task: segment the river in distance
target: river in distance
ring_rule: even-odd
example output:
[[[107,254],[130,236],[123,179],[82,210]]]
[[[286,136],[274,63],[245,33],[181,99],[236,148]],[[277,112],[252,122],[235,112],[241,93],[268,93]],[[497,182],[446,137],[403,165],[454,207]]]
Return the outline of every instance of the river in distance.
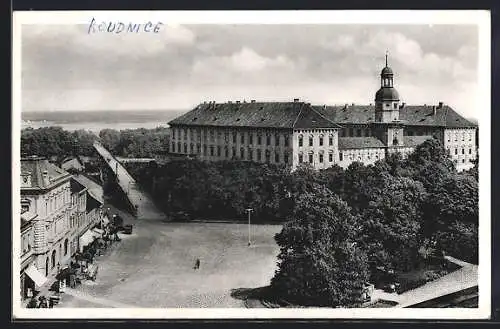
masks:
[[[82,129],[91,131],[97,133],[104,129],[111,129],[120,130],[141,128],[152,129],[159,127],[168,127],[168,122],[181,115],[187,112],[187,110],[110,110],[106,111],[47,111],[23,112],[21,127],[22,129],[30,127],[35,129],[37,128],[53,126],[59,126],[68,131],[73,131]]]

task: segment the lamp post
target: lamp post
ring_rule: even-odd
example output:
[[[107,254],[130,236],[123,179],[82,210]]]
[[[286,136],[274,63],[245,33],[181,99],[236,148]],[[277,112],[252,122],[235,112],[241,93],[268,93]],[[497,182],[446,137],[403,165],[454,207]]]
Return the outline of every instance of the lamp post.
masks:
[[[251,226],[250,228],[251,212],[254,210],[251,208],[247,208],[246,210],[248,214],[248,246],[252,245],[251,244],[251,240],[250,236],[251,232],[250,230]]]

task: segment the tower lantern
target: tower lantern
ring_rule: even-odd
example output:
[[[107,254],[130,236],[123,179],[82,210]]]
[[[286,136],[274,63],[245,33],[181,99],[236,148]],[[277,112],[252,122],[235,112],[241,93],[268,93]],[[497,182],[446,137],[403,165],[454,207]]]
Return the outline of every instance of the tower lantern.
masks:
[[[399,100],[400,102],[399,94],[394,87],[394,74],[392,69],[388,65],[388,52],[385,53],[385,65],[380,74],[381,85],[375,96],[375,105],[376,103],[375,114],[376,122],[391,122],[399,120]]]

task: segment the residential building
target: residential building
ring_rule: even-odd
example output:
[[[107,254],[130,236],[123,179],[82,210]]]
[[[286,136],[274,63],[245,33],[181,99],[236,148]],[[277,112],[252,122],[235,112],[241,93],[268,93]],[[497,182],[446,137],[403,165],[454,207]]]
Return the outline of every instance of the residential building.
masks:
[[[39,279],[41,275],[37,275],[37,271],[36,264],[33,252],[34,246],[34,240],[33,223],[37,216],[36,214],[25,211],[21,215],[21,258],[20,284],[21,288],[21,296],[22,300],[32,297],[37,285],[42,285],[46,281]]]
[[[477,156],[476,132],[477,125],[465,119],[442,101],[435,105],[407,105],[401,101],[399,94],[395,87],[393,71],[388,65],[386,56],[386,65],[382,70],[380,76],[380,88],[375,94],[375,103],[368,105],[347,104],[340,106],[314,105],[296,99],[292,102],[273,102],[241,101],[223,103],[205,102],[187,113],[169,122],[170,128],[170,154],[195,157],[204,160],[216,161],[229,159],[284,164],[293,168],[302,163],[310,163],[314,168],[321,169],[336,165],[346,168],[355,161],[369,164],[384,158],[392,153],[398,152],[405,156],[412,152],[416,146],[431,138],[438,138],[449,153],[458,170],[470,169]]]
[[[32,214],[31,221],[34,242],[32,251],[34,265],[41,275],[45,277],[56,274],[61,265],[67,263],[70,257],[69,252],[69,240],[71,235],[69,221],[71,203],[70,196],[70,185],[71,175],[48,161],[47,159],[34,156],[21,159],[21,207],[23,214]]]
[[[76,179],[73,176],[70,182],[71,194],[71,206],[70,225],[71,229],[70,250],[71,255],[74,255],[79,249],[79,239],[82,234],[82,231],[86,224],[87,220],[87,214],[86,210],[87,206],[87,187],[82,184]]]
[[[85,167],[83,163],[82,163],[78,157],[71,157],[73,158],[68,158],[62,161],[61,168],[67,171],[78,172],[84,171]]]

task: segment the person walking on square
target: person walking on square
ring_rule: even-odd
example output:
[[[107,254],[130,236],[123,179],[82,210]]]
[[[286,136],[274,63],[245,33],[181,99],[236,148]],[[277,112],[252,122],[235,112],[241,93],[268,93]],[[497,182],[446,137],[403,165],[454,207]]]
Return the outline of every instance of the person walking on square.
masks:
[[[195,262],[195,264],[194,269],[196,270],[200,268],[200,260],[198,257]]]

